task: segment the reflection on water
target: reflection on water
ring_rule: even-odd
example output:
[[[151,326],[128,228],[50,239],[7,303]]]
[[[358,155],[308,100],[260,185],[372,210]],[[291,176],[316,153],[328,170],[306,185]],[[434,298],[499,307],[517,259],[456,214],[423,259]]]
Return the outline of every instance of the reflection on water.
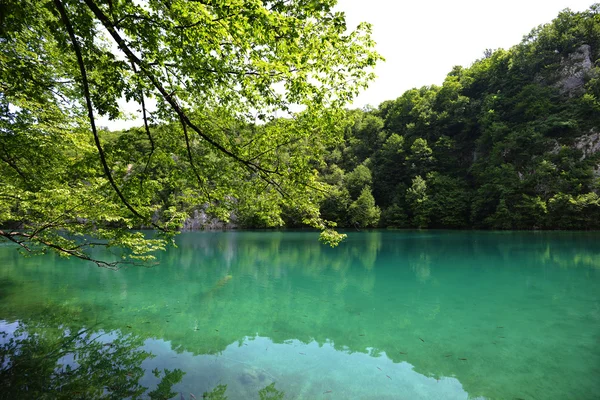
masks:
[[[597,369],[600,364],[600,350],[596,340],[600,333],[600,234],[590,233],[389,232],[354,233],[335,250],[318,244],[317,234],[300,232],[186,233],[179,238],[178,248],[161,255],[161,265],[151,268],[128,268],[117,272],[100,269],[77,261],[54,258],[22,258],[9,246],[0,247],[0,316],[10,328],[19,320],[22,333],[38,326],[47,326],[47,343],[56,343],[61,335],[68,339],[85,329],[101,337],[91,342],[118,343],[130,357],[117,367],[115,377],[98,371],[96,388],[123,387],[148,399],[156,389],[167,390],[156,395],[198,396],[206,392],[217,398],[224,393],[229,398],[275,398],[281,390],[287,398],[359,398],[386,399],[509,398],[536,399],[593,398],[600,390]],[[111,366],[110,346],[93,345],[84,355],[106,360],[93,365]],[[101,379],[118,379],[103,386]],[[40,316],[56,314],[50,322]]]
[[[41,315],[39,321],[0,322],[2,337],[0,341],[0,376],[1,398],[11,399],[24,397],[46,398],[148,398],[152,399],[191,398],[234,399],[256,398],[273,400],[283,398],[286,390],[296,394],[286,398],[315,398],[327,393],[329,398],[345,398],[466,399],[468,396],[457,379],[426,377],[416,372],[408,362],[395,363],[384,354],[370,350],[365,354],[335,349],[333,343],[301,342],[294,339],[279,344],[266,337],[245,338],[229,345],[216,355],[194,355],[189,352],[176,352],[168,341],[157,339],[146,339],[119,331],[107,332],[90,328],[75,328],[75,324],[47,325],[53,322]],[[58,315],[54,311],[52,320]],[[348,387],[343,383],[352,382]]]
[[[224,377],[220,378],[211,390],[200,391],[218,364],[206,358],[191,356],[192,361],[187,363],[194,373],[182,383],[185,372],[179,368],[169,369],[163,366],[171,364],[183,364],[172,359],[189,357],[189,355],[175,353],[164,340],[145,340],[137,336],[116,331],[107,332],[89,327],[77,327],[68,318],[68,313],[61,314],[60,323],[56,319],[58,315],[55,309],[41,315],[36,320],[12,322],[0,321],[0,399],[28,398],[45,399],[122,399],[127,398],[170,399],[176,397],[182,399],[197,399],[194,391],[203,397],[215,400],[228,399],[227,384],[223,384]],[[256,393],[260,399],[281,400],[285,393],[276,389],[274,377],[264,370],[254,368],[250,364],[222,357],[248,367],[237,377],[244,387],[244,391],[238,391],[242,398],[248,397],[256,381],[265,381],[265,373],[273,381],[262,388],[257,388]],[[205,375],[201,374],[207,366],[210,372]]]
[[[186,366],[188,371],[179,387],[184,391],[200,391],[204,387],[211,387],[220,382],[227,382],[227,395],[232,399],[247,399],[249,393],[256,393],[267,384],[275,383],[277,388],[288,394],[285,398],[321,398],[323,394],[329,394],[328,398],[347,399],[351,398],[370,399],[467,399],[468,395],[456,378],[441,378],[427,377],[416,372],[408,362],[395,363],[384,354],[354,353],[336,349],[333,343],[320,344],[315,341],[304,343],[297,340],[289,340],[284,343],[275,343],[267,337],[252,337],[231,344],[218,354],[194,356],[190,353],[174,354],[163,341],[148,341],[146,345],[159,355],[151,364],[171,363]]]
[[[107,332],[89,327],[83,327],[70,321],[68,313],[58,314],[55,310],[47,310],[36,319],[11,323],[0,320],[0,397],[5,399],[32,398],[40,399],[47,398],[81,399],[94,398],[138,398],[145,393],[150,399],[171,398],[177,394],[172,390],[172,386],[180,381],[184,373],[180,370],[156,369],[153,374],[159,382],[151,392],[139,382],[145,373],[142,363],[153,355],[142,348],[143,339],[132,335],[124,335],[119,331]]]

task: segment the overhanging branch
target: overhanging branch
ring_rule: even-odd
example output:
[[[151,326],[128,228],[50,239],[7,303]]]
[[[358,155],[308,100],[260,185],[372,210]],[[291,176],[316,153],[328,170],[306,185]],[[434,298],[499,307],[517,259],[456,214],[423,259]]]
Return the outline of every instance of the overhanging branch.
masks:
[[[261,172],[267,174],[280,174],[276,171],[267,169],[254,162],[244,159],[229,150],[205,133],[191,121],[172,95],[164,87],[159,80],[147,65],[138,57],[133,52],[115,28],[112,22],[94,2],[93,0],[84,0],[86,5],[99,20],[113,38],[121,51],[125,54],[129,61],[137,65],[146,78],[150,80],[153,85],[160,93],[181,120],[207,142],[225,155],[237,161],[253,172]]]
[[[180,119],[184,135],[186,146],[188,158],[191,167],[197,179],[198,183],[204,192],[207,197],[208,201],[211,202],[210,194],[206,188],[197,170],[193,157],[191,150],[189,138],[185,121],[182,119]]]
[[[8,231],[0,230],[0,236],[12,242],[17,244],[29,252],[32,252],[31,248],[27,244],[27,242],[37,243],[55,250],[61,253],[81,259],[86,261],[90,261],[101,267],[112,269],[117,269],[119,264],[126,263],[122,261],[110,262],[94,259],[81,251],[82,245],[76,246],[72,248],[63,247],[34,234],[29,234],[25,232],[15,231]],[[98,245],[94,243],[93,245]]]
[[[144,92],[142,88],[140,88],[139,97],[140,95],[140,102],[142,109],[142,114],[144,125],[144,127],[146,134],[151,146],[151,150],[142,173],[142,178],[140,184],[141,185],[144,180],[145,174],[149,165],[155,150],[155,143],[150,131],[144,97]],[[134,63],[131,63],[134,73],[137,73],[136,67]]]
[[[116,184],[107,163],[104,151],[102,147],[96,127],[87,74],[81,50],[72,25],[64,7],[60,0],[54,0],[54,3],[59,12],[67,30],[74,49],[82,78],[82,85],[90,122],[95,144],[100,157],[101,163],[106,177],[122,202],[127,208],[131,212],[137,217],[145,221],[149,221],[152,226],[162,231],[166,231],[166,229],[152,222],[150,218],[142,216],[128,201]]]

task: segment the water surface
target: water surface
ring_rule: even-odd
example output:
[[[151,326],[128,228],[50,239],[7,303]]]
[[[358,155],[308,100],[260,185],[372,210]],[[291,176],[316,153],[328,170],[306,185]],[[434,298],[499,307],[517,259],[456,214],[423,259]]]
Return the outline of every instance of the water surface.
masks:
[[[178,247],[160,255],[160,264],[151,268],[130,267],[114,272],[86,263],[54,257],[22,258],[11,245],[0,247],[0,330],[7,333],[0,343],[41,332],[52,339],[87,329],[99,346],[81,356],[64,356],[62,362],[72,365],[79,359],[127,354],[127,363],[93,363],[110,366],[115,372],[106,372],[99,380],[122,373],[123,380],[138,380],[144,397],[151,397],[165,371],[181,370],[185,375],[171,381],[171,394],[191,398],[225,384],[228,399],[259,398],[259,391],[272,384],[289,399],[470,399],[598,399],[600,394],[600,233],[478,232],[350,232],[349,239],[334,250],[318,243],[316,232],[216,232],[183,233],[178,239]],[[136,350],[154,353],[154,358],[138,356]]]

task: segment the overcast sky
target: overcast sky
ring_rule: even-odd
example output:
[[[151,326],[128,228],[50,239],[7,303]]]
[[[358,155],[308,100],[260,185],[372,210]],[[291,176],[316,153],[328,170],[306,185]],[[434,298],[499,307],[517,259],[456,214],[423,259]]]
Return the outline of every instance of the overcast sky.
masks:
[[[482,57],[485,49],[509,48],[516,44],[536,26],[550,22],[562,9],[569,8],[573,11],[583,11],[593,4],[595,0],[503,0],[499,1],[477,0],[338,0],[338,8],[346,12],[346,19],[349,27],[355,27],[361,20],[373,24],[373,36],[377,44],[377,49],[387,60],[376,67],[377,79],[354,101],[354,106],[359,107],[369,104],[376,106],[384,100],[395,99],[408,89],[434,84],[441,84],[454,65],[468,66],[477,59]]]
[[[377,49],[387,60],[378,64],[375,71],[378,77],[353,103],[352,107],[377,106],[383,101],[398,98],[404,91],[416,87],[442,83],[447,73],[456,65],[468,66],[477,59],[482,57],[485,49],[509,48],[521,41],[522,37],[538,25],[550,22],[562,9],[569,8],[574,11],[583,11],[593,4],[593,0],[412,0],[338,0],[338,9],[345,12],[348,27],[354,28],[361,20],[373,24],[373,37],[377,43]],[[142,124],[139,120],[110,121],[106,118],[100,118],[99,124],[116,130]],[[139,106],[122,104],[127,112],[134,112]]]

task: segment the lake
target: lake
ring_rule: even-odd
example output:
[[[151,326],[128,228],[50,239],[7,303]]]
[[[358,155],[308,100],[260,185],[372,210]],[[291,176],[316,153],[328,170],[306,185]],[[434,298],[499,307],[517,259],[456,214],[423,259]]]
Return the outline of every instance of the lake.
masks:
[[[185,232],[176,239],[179,246],[159,255],[160,264],[152,267],[127,267],[115,272],[76,260],[68,260],[52,255],[24,259],[11,245],[0,246],[0,325],[2,349],[15,360],[25,357],[12,371],[6,369],[7,359],[0,363],[4,398],[15,398],[26,379],[31,390],[56,391],[66,398],[93,395],[80,393],[97,384],[98,396],[114,391],[149,398],[202,398],[202,393],[224,391],[228,399],[265,398],[315,399],[598,399],[600,395],[600,233],[572,232],[503,232],[391,231],[350,232],[347,240],[333,249],[319,243],[315,232],[233,232]],[[63,366],[57,375],[55,361]]]

